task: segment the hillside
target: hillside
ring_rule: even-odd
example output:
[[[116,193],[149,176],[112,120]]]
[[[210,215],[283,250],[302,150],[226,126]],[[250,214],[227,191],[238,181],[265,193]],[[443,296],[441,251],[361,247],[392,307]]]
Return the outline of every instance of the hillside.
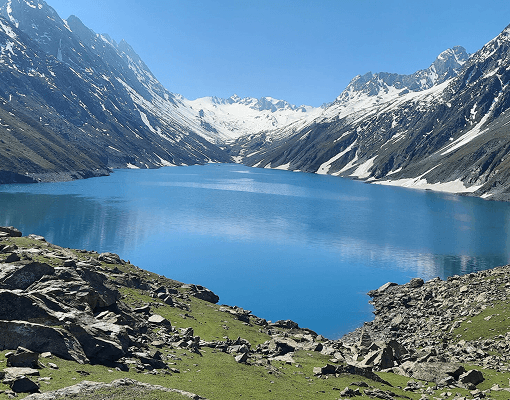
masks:
[[[224,151],[203,138],[203,129],[186,114],[188,110],[178,98],[163,87],[126,41],[117,43],[106,35],[99,35],[89,29],[74,15],[63,21],[45,1],[5,0],[0,2],[0,113],[4,113],[0,127],[3,145],[0,149],[0,169],[19,177],[48,180],[76,178],[108,173],[109,168],[153,168],[169,165],[187,165],[211,162],[229,162],[230,158]]]
[[[0,366],[3,382],[0,386],[0,398],[7,398],[15,393],[21,398],[29,392],[43,392],[31,395],[30,399],[79,398],[112,398],[173,399],[185,397],[215,399],[249,398],[253,399],[350,398],[480,398],[507,399],[509,394],[508,306],[509,266],[451,279],[447,281],[414,279],[406,285],[387,284],[369,294],[374,300],[376,319],[340,340],[329,340],[286,319],[271,323],[237,306],[218,305],[218,296],[200,285],[181,283],[140,269],[112,254],[62,248],[46,242],[44,238],[34,235],[23,237],[15,228],[1,227],[0,232]]]

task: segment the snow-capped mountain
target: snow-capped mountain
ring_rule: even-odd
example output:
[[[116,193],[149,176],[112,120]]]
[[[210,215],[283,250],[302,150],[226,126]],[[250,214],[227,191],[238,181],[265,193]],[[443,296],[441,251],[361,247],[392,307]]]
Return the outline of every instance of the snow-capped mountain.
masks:
[[[299,120],[310,120],[321,114],[322,109],[304,105],[298,106],[293,105],[283,100],[278,100],[270,97],[254,98],[240,98],[236,94],[227,99],[223,99],[215,97],[204,97],[192,101],[184,100],[185,104],[195,111],[203,127],[212,133],[208,138],[214,142],[221,143],[246,135],[280,128]]]
[[[284,133],[285,129],[238,139],[233,148],[233,154],[241,157],[244,163],[254,166],[295,170],[343,176],[378,183],[473,194],[491,199],[510,200],[510,166],[508,157],[510,138],[507,133],[510,122],[510,89],[510,27],[468,59],[460,47],[441,54],[430,69],[416,73],[416,79],[409,84],[402,79],[388,80],[389,74],[379,74],[356,78],[341,96],[316,119],[289,135]]]
[[[72,177],[87,176],[94,171],[107,168],[128,166],[146,168],[167,165],[200,164],[212,161],[228,162],[231,158],[215,145],[204,139],[199,121],[193,119],[193,112],[180,101],[180,97],[172,94],[162,86],[130,46],[124,41],[117,43],[105,35],[98,35],[83,25],[77,17],[71,17],[66,21],[62,20],[55,11],[42,0],[2,0],[0,6],[0,107],[7,115],[14,114],[16,118],[2,120],[2,139],[8,150],[0,148],[2,158],[1,169],[24,176],[41,177],[40,173],[64,173]],[[52,143],[52,150],[42,150],[41,135]],[[27,127],[19,121],[26,121]]]

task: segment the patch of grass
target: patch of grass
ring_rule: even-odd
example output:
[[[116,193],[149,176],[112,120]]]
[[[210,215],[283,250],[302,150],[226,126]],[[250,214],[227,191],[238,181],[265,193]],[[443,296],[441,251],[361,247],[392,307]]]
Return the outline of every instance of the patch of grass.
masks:
[[[505,335],[509,331],[510,323],[510,305],[506,302],[497,302],[488,307],[479,314],[469,318],[462,322],[460,326],[453,331],[453,337],[457,337],[457,335],[462,335],[459,338],[467,341],[480,339],[493,339],[500,335]]]
[[[130,387],[125,387],[106,389],[100,389],[82,394],[72,396],[72,399],[77,400],[134,400],[132,399],[141,400],[182,400],[188,398],[179,393],[156,390],[144,389],[143,387],[129,386]],[[69,396],[60,396],[55,398],[57,400],[69,398]]]

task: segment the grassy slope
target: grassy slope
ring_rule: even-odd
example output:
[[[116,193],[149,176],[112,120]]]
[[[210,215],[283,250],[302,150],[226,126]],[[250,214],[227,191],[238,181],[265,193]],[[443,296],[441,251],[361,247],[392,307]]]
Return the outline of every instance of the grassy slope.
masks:
[[[208,348],[203,348],[200,355],[169,346],[159,349],[179,372],[161,373],[139,373],[133,368],[128,373],[98,365],[82,365],[54,357],[40,360],[45,364],[50,361],[58,365],[59,369],[44,368],[40,370],[41,378],[52,378],[39,381],[42,391],[51,391],[85,381],[109,382],[121,378],[131,378],[139,381],[192,392],[213,400],[244,399],[338,399],[345,386],[358,387],[354,382],[363,381],[374,387],[391,391],[398,395],[413,399],[419,399],[422,393],[402,391],[409,378],[387,373],[378,373],[382,378],[391,383],[393,388],[358,376],[343,375],[338,377],[318,378],[313,375],[313,368],[323,366],[328,362],[328,357],[316,352],[299,351],[294,357],[297,363],[292,365],[273,361],[271,367],[237,364],[232,355]],[[188,304],[189,311],[169,306],[157,299],[151,298],[146,292],[134,289],[120,288],[124,302],[134,306],[151,303],[153,310],[169,319],[174,327],[181,328],[193,327],[196,335],[207,341],[241,337],[248,340],[253,347],[271,338],[257,326],[250,326],[236,319],[228,313],[219,311],[220,306],[191,297]],[[494,309],[489,308],[469,323],[465,322],[458,328],[466,341],[470,337],[497,337],[500,333],[505,334],[508,329],[506,321],[510,316],[508,304],[496,304]],[[174,399],[183,397],[175,393],[151,392],[134,394],[124,390],[113,389],[106,393],[102,392],[91,398],[140,399]],[[142,274],[149,280],[154,281],[183,290],[180,283],[149,272],[143,271],[131,265],[109,265],[103,263],[103,267]],[[508,387],[510,373],[501,373],[486,370],[484,374],[487,380],[478,386],[486,390],[496,383],[503,387]],[[52,247],[57,251],[72,253],[79,257],[89,257],[78,252],[25,238],[9,238],[19,247]],[[469,391],[462,389],[447,389],[434,393],[435,398],[443,392],[468,395]],[[491,392],[491,399],[506,399],[510,397],[509,392]],[[62,260],[39,256],[39,260],[57,266]],[[5,350],[0,355],[0,367],[5,364]],[[494,314],[500,314],[487,321],[482,318]],[[6,385],[0,383],[0,390],[9,389]],[[494,330],[487,330],[488,323],[494,325]],[[6,394],[0,394],[0,399],[8,398]]]

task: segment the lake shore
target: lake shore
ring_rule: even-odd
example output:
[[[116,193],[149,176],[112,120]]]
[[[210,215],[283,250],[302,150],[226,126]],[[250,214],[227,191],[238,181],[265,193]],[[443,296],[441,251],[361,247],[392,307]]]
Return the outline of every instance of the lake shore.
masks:
[[[418,278],[402,286],[389,283],[370,293],[375,309],[375,320],[338,340],[329,340],[291,320],[267,321],[241,308],[218,304],[218,296],[200,285],[184,284],[138,268],[112,254],[62,248],[49,243],[37,235],[22,236],[15,228],[0,228],[0,296],[4,297],[0,311],[1,347],[0,357],[12,367],[35,357],[35,374],[45,380],[28,376],[34,391],[50,391],[72,386],[72,379],[61,376],[64,371],[71,377],[79,369],[102,383],[124,378],[124,383],[106,387],[111,391],[121,386],[139,390],[140,386],[126,379],[135,379],[150,385],[168,386],[187,393],[198,393],[195,398],[230,398],[249,393],[254,398],[296,398],[299,393],[325,393],[327,398],[367,396],[391,399],[403,396],[419,399],[423,394],[436,396],[453,391],[475,398],[507,393],[503,378],[507,379],[510,356],[507,307],[510,284],[510,266],[441,280],[437,279],[426,282]],[[5,369],[4,390],[7,395],[21,378],[12,370]],[[240,375],[254,386],[224,388],[225,379]],[[22,326],[27,335],[14,334]],[[84,394],[96,390],[85,385]],[[290,396],[289,387],[297,391],[294,397]]]

